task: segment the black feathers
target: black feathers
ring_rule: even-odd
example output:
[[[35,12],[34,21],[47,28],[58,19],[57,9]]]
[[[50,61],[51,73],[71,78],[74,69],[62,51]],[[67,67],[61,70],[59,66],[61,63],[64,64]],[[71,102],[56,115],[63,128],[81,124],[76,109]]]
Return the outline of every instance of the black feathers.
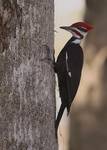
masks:
[[[70,107],[76,94],[79,85],[81,74],[81,72],[83,64],[83,53],[82,49],[79,44],[75,44],[74,41],[77,39],[73,37],[67,42],[67,43],[62,50],[58,56],[57,60],[55,64],[56,71],[58,79],[59,93],[60,93],[61,103],[60,109],[56,120],[56,126],[55,124],[56,130],[56,134],[61,119],[65,108],[67,108],[68,114],[70,110]]]

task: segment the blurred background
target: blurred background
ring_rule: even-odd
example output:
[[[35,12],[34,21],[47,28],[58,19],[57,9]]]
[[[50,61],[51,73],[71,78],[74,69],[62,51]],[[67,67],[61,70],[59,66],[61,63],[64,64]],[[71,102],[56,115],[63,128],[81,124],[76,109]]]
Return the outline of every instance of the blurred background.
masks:
[[[94,26],[94,29],[92,30],[81,44],[82,48],[83,46],[85,60],[84,61],[84,68],[82,73],[82,77],[80,86],[74,101],[71,108],[71,112],[69,118],[63,117],[62,121],[59,128],[59,150],[107,150],[107,0],[55,0],[55,30],[58,32],[55,32],[55,51],[56,57],[65,44],[71,36],[71,34],[63,30],[59,29],[59,26],[66,25],[70,25],[75,22],[84,20],[84,21],[88,22]],[[56,100],[57,98],[57,105],[59,108],[60,99],[57,91]],[[56,90],[58,91],[58,87]]]

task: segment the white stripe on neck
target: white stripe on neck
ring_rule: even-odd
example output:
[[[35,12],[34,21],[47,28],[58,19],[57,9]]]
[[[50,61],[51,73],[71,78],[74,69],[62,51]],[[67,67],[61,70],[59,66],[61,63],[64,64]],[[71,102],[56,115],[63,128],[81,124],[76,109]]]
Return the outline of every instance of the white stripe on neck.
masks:
[[[78,32],[83,36],[84,36],[88,33],[87,32],[79,30],[78,28],[74,27],[71,28],[75,30]]]
[[[80,44],[81,40],[82,39],[74,39],[76,40],[72,41],[72,43],[79,44]]]

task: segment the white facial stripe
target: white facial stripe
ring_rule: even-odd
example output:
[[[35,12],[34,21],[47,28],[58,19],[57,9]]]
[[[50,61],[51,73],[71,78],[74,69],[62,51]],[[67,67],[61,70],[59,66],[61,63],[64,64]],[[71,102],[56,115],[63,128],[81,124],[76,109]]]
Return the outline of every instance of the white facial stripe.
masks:
[[[78,32],[83,36],[84,36],[88,33],[87,32],[81,31],[75,27],[72,27],[72,29],[76,30]],[[76,34],[76,38],[77,36],[80,37],[80,36],[75,33],[75,35],[74,34],[73,30],[72,32],[75,37]]]
[[[75,37],[80,38],[80,36],[74,32],[72,30],[71,32]]]
[[[74,39],[76,40],[72,41],[73,42],[71,43],[80,44],[81,40],[79,39]]]
[[[81,31],[77,28],[75,27],[74,27],[71,28],[79,32]],[[83,31],[82,30],[82,32],[83,32]]]
[[[85,36],[87,33],[88,32],[80,31],[80,34],[83,36]]]
[[[82,26],[80,27],[86,30],[86,28]]]

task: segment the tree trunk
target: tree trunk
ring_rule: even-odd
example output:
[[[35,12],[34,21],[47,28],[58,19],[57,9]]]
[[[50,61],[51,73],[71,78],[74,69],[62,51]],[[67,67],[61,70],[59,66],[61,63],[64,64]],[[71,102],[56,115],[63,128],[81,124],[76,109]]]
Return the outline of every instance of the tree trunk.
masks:
[[[53,65],[53,52],[54,36],[53,32],[54,30],[54,0],[21,0],[0,0],[0,149],[3,150],[56,150],[57,146],[55,138],[55,131],[54,127],[55,119],[55,83]]]
[[[93,24],[94,28],[88,35],[86,40],[85,43],[84,50],[85,58],[85,62],[81,83],[81,87],[79,90],[80,95],[76,98],[78,98],[78,104],[76,103],[75,109],[71,115],[71,136],[73,140],[70,142],[71,148],[70,146],[70,150],[106,150],[107,148],[107,95],[107,18],[107,0],[98,0],[100,1],[94,0],[86,0],[86,9],[85,18],[84,20],[92,24]]]

